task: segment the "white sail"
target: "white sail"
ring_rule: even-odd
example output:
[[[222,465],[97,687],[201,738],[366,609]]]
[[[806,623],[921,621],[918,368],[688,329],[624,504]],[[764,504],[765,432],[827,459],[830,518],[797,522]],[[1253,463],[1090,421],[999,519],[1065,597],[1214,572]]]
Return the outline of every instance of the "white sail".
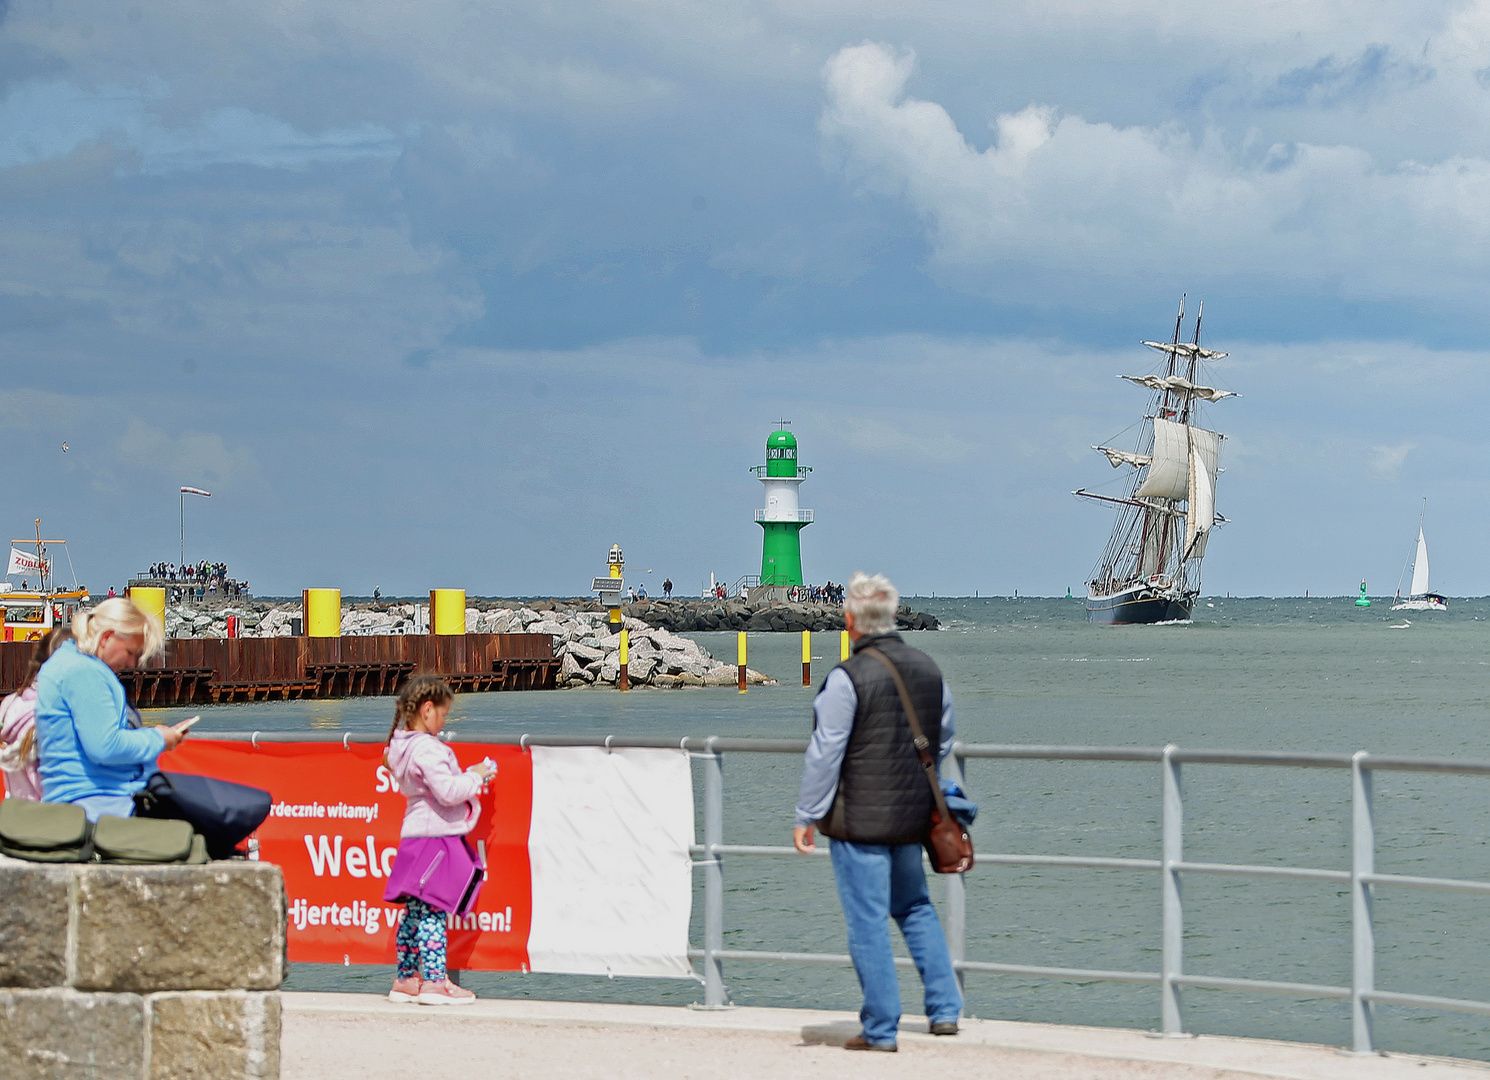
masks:
[[[1194,447],[1190,456],[1189,487],[1185,558],[1199,558],[1203,556],[1210,532],[1215,522],[1214,497],[1214,482],[1216,463],[1214,456],[1208,462],[1199,447]]]
[[[1124,464],[1139,467],[1149,465],[1151,461],[1151,456],[1134,452],[1094,445],[1093,449],[1106,456],[1113,468],[1117,468]]]
[[[1213,493],[1215,485],[1220,435],[1212,431],[1156,417],[1154,424],[1154,450],[1148,474],[1136,494],[1138,498],[1158,498],[1176,501],[1189,498],[1190,493],[1190,461],[1192,453],[1198,453],[1205,467]]]
[[[1162,376],[1150,374],[1143,376],[1135,376],[1123,375],[1119,377],[1150,389],[1199,396],[1210,402],[1214,403],[1231,396],[1239,396],[1234,392],[1196,384],[1183,376],[1175,375]]]
[[[1410,591],[1410,595],[1415,596],[1427,593],[1428,589],[1429,566],[1426,543],[1423,531],[1420,527]]]

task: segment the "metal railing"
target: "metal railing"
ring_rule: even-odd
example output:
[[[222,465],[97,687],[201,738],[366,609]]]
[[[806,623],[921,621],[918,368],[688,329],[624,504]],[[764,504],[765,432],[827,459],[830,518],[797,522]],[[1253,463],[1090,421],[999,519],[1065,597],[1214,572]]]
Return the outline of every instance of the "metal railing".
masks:
[[[1375,871],[1376,840],[1372,800],[1373,773],[1384,771],[1490,776],[1490,761],[1377,755],[1362,751],[1350,754],[1189,750],[1173,746],[1146,748],[972,744],[957,742],[942,769],[961,780],[966,761],[975,759],[1147,763],[1159,765],[1161,789],[1160,858],[1154,859],[979,852],[976,862],[987,865],[1133,870],[1160,873],[1161,943],[1159,971],[1125,971],[1001,963],[967,959],[966,887],[962,875],[948,875],[944,932],[959,982],[970,972],[1085,982],[1095,981],[1153,985],[1159,989],[1160,1032],[1174,1037],[1186,1033],[1178,995],[1181,987],[1235,990],[1350,1001],[1354,1053],[1373,1053],[1372,1010],[1377,1003],[1490,1015],[1490,1002],[1377,989],[1372,901],[1375,887],[1388,886],[1490,894],[1490,882],[1381,873]],[[1185,920],[1181,881],[1186,874],[1316,881],[1350,886],[1353,972],[1349,987],[1185,973],[1183,962]],[[1351,782],[1350,870],[1185,861],[1181,769],[1182,764],[1348,770]],[[807,740],[744,739],[713,736],[676,739],[522,735],[488,737],[476,741],[522,745],[682,749],[703,764],[703,842],[690,849],[704,875],[703,946],[688,953],[701,962],[706,1008],[729,1007],[722,969],[725,962],[773,962],[851,965],[849,955],[724,949],[724,858],[732,856],[799,856],[792,846],[725,844],[723,834],[724,783],[723,760],[726,753],[802,754]],[[377,735],[318,733],[256,733],[259,741],[381,741]],[[214,734],[210,737],[248,739],[249,734]],[[898,966],[912,966],[910,958],[896,957]]]

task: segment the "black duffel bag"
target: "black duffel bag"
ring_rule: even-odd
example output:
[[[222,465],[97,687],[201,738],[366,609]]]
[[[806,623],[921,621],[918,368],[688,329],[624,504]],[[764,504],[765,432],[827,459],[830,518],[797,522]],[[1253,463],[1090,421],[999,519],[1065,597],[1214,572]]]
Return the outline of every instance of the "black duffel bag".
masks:
[[[261,789],[214,778],[189,774],[157,772],[150,777],[145,788],[134,796],[137,816],[184,820],[205,838],[208,853],[214,859],[224,859],[240,853],[237,848],[268,816],[272,802],[270,793]]]

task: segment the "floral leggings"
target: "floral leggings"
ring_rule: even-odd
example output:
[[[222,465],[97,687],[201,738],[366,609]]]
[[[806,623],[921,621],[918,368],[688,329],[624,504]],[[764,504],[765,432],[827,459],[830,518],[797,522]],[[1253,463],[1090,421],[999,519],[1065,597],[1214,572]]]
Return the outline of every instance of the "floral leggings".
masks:
[[[399,926],[396,937],[397,965],[397,978],[411,977],[420,974],[420,961],[422,957],[423,979],[428,982],[443,982],[446,978],[446,914],[419,899],[411,897],[405,900],[406,913]]]

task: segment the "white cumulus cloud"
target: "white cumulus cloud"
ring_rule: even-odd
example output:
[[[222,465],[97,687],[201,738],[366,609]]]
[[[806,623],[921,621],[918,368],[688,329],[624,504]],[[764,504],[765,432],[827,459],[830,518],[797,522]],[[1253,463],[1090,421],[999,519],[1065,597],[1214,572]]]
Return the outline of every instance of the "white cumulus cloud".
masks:
[[[845,170],[869,190],[900,197],[926,222],[936,269],[977,290],[1013,299],[1033,299],[1055,290],[1062,299],[1123,298],[1152,289],[1154,280],[1249,283],[1272,290],[1291,285],[1364,298],[1416,298],[1432,294],[1479,294],[1490,274],[1490,160],[1462,154],[1434,162],[1379,162],[1358,146],[1233,140],[1217,129],[1195,133],[1177,124],[1123,126],[1064,114],[1055,105],[1035,104],[995,118],[991,145],[981,150],[959,129],[945,107],[907,94],[915,57],[872,42],[839,50],[823,68],[826,99],[819,132],[841,154]]]

